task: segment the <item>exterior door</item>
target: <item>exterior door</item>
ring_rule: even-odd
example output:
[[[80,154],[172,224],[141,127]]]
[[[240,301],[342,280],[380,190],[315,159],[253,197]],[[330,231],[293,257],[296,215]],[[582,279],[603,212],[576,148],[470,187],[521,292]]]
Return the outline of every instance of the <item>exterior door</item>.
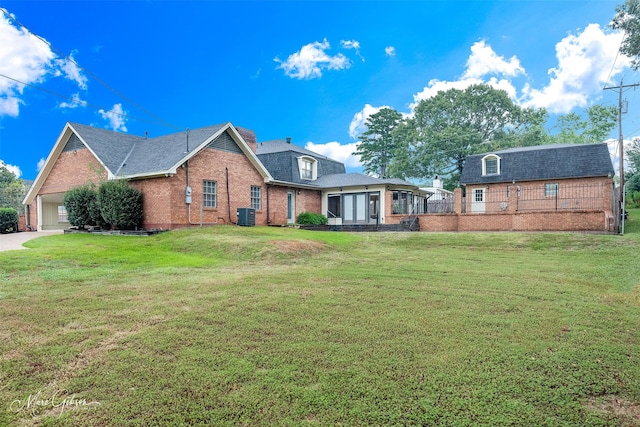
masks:
[[[369,193],[368,195],[369,203],[369,207],[368,211],[369,215],[369,223],[374,224],[379,223],[379,201],[380,197],[379,193]]]
[[[357,193],[353,194],[343,194],[343,220],[345,224],[364,224],[368,222],[367,205],[367,195],[364,193]]]
[[[295,222],[295,196],[294,192],[291,191],[287,193],[287,223],[292,224]]]
[[[477,213],[485,213],[485,203],[486,199],[485,188],[475,188],[470,196],[472,197],[471,204],[471,211]]]

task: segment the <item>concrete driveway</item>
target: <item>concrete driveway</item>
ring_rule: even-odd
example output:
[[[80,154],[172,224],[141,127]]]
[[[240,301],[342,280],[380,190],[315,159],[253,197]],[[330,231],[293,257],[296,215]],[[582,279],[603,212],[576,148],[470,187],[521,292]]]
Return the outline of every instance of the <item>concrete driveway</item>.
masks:
[[[35,238],[45,236],[59,234],[63,233],[62,229],[55,231],[29,232],[12,233],[8,234],[0,234],[0,251],[27,249],[29,249],[23,246],[23,243]]]

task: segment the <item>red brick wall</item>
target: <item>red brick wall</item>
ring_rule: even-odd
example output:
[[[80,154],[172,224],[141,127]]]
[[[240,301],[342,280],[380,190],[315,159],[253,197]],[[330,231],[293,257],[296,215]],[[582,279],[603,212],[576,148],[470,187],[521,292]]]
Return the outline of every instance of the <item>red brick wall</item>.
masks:
[[[188,161],[188,183],[192,190],[191,217],[187,217],[189,208],[185,200],[185,191],[187,184],[187,167],[179,167],[175,175],[134,181],[131,183],[144,192],[143,201],[145,214],[143,227],[148,228],[177,228],[200,224],[200,207],[203,202],[203,180],[216,181],[216,208],[202,207],[202,221],[203,225],[237,223],[237,208],[251,208],[251,186],[261,186],[262,209],[256,211],[256,225],[266,225],[266,186],[263,179],[245,155],[207,148]],[[227,176],[229,190],[227,193]]]
[[[29,224],[31,226],[33,230],[37,230],[37,217],[38,213],[37,208],[37,201],[34,201],[32,204],[28,205],[29,206],[25,208],[25,220],[26,224],[25,226],[26,228]]]
[[[81,149],[74,151],[62,152],[51,170],[38,194],[63,193],[75,187],[91,182],[98,184],[102,180],[107,179],[107,172],[88,149]]]
[[[278,186],[270,186],[269,191],[269,224],[278,225],[287,224],[287,195],[290,190],[294,193],[294,221],[297,220],[298,215],[304,212],[321,213],[321,192],[317,190],[303,189],[299,190],[295,188]],[[263,208],[267,208],[263,204]]]
[[[26,221],[26,217],[25,214],[19,214],[18,221],[18,231],[27,231]]]
[[[428,215],[421,215],[419,218],[420,231],[440,232],[445,231],[458,231],[458,215],[454,214],[430,214]]]
[[[577,211],[539,212],[508,212],[477,214],[431,214],[419,215],[420,231],[565,231],[584,231],[613,232],[611,213],[604,211]],[[400,214],[393,217],[402,217]]]
[[[596,210],[610,210],[612,205],[613,180],[605,177],[589,178],[539,181],[517,182],[515,184],[503,183],[484,185],[467,185],[466,213],[472,212],[473,190],[477,188],[485,188],[485,212],[520,211],[533,211],[540,210],[549,211],[559,209]],[[558,197],[560,205],[556,206],[557,202],[555,196],[545,196],[545,183],[559,183]],[[510,197],[507,196],[507,186],[511,186]],[[519,198],[518,196],[517,186],[522,190]],[[502,208],[506,203],[506,209]]]
[[[62,152],[53,166],[41,188],[38,191],[38,195],[58,193],[63,193],[73,188],[90,182],[98,184],[103,180],[107,180],[108,174],[106,170],[89,150],[85,148],[74,151]],[[38,213],[37,206],[37,201],[34,197],[34,201],[29,206],[29,214],[28,219],[25,215],[25,230],[26,224],[30,224],[33,229],[36,229],[38,223],[37,218]]]
[[[595,209],[549,210],[544,211],[540,210],[515,211],[518,204],[516,187],[512,188],[511,197],[506,198],[506,184],[498,186],[492,186],[490,190],[503,195],[506,199],[498,201],[488,197],[486,205],[487,211],[483,213],[472,213],[470,204],[473,186],[469,186],[467,193],[466,213],[461,213],[462,207],[462,190],[457,188],[454,192],[454,214],[428,214],[419,216],[420,231],[584,231],[613,232],[613,220],[611,210],[611,201],[613,188],[611,180],[599,178],[560,181],[561,189],[569,182],[573,186],[583,185],[596,187],[600,198]],[[403,215],[393,215],[388,223],[396,223],[400,221]],[[502,201],[506,201],[508,205],[507,209],[503,211],[500,206]],[[532,184],[542,188],[542,195],[544,195],[544,182]],[[542,204],[537,206],[538,210],[547,207]],[[515,184],[523,187],[531,183]],[[492,212],[491,208],[499,210]]]

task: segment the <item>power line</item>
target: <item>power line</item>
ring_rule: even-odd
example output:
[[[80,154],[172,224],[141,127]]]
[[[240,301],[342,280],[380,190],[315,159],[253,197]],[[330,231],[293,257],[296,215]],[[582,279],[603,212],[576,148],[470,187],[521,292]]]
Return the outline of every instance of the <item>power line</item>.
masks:
[[[77,63],[72,57],[68,56],[56,48],[46,40],[40,36],[34,33],[25,25],[10,14],[5,8],[0,8],[0,11],[10,20],[14,22],[49,47],[53,51],[73,64],[80,70],[86,73],[90,77],[115,94],[119,97],[153,118],[158,122],[164,126],[179,130],[181,130],[181,128],[170,123],[159,117],[130,99],[103,81],[88,70]],[[35,87],[25,83],[19,82],[31,87]]]
[[[95,109],[99,111],[105,111],[110,114],[112,114],[131,119],[145,122],[150,123],[156,123],[152,121],[127,114],[121,113],[111,110],[107,111],[103,108],[94,104],[93,104],[66,96],[42,87],[27,83],[6,75],[1,73],[0,72],[0,77],[2,77],[17,83],[40,91],[59,98],[64,99],[78,105],[83,106],[89,107]]]

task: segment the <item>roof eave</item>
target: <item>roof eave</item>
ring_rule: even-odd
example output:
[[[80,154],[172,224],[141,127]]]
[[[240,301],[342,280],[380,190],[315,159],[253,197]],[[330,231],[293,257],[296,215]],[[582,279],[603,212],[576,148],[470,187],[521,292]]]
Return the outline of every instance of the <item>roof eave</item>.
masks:
[[[73,132],[76,135],[107,172],[109,176],[113,176],[112,172],[96,154],[78,132],[73,127],[71,123],[67,122],[57,139],[44,164],[22,202],[25,205],[32,204],[34,200],[49,174],[53,168],[63,149]]]
[[[228,122],[222,126],[212,135],[180,159],[171,167],[174,174],[178,167],[195,156],[225,131],[230,130],[230,135],[238,145],[250,162],[258,171],[263,178],[265,182],[269,182],[274,179],[259,160],[256,155],[235,127],[231,122]],[[165,172],[161,172],[159,174],[161,175]]]

